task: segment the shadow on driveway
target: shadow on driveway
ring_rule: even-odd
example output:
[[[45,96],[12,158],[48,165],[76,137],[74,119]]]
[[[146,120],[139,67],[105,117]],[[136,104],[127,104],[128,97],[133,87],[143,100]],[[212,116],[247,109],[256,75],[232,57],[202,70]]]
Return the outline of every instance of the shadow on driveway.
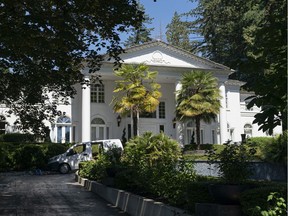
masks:
[[[127,214],[120,211],[121,210],[116,209],[93,193],[88,191],[82,187],[76,182],[74,180],[74,174],[60,175],[62,174],[39,175],[41,176],[34,175],[30,175],[26,173],[14,172],[16,173],[0,173],[0,215],[10,216],[43,216],[54,216],[58,215],[62,216],[93,216],[114,216],[116,215],[127,216]]]

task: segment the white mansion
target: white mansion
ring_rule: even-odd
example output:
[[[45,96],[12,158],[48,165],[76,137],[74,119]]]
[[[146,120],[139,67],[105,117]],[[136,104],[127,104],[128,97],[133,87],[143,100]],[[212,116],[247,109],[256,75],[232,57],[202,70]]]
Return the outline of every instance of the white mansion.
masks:
[[[150,115],[140,116],[139,126],[140,132],[151,131],[155,133],[163,132],[183,144],[189,144],[191,140],[195,125],[193,121],[183,123],[175,121],[175,91],[181,87],[179,83],[182,73],[197,69],[212,72],[214,76],[218,78],[220,91],[222,95],[220,112],[216,121],[209,124],[201,123],[201,142],[204,143],[220,144],[230,140],[237,142],[241,141],[241,134],[245,134],[250,137],[263,136],[268,136],[258,129],[258,125],[252,124],[255,114],[260,111],[256,106],[249,110],[246,108],[245,99],[248,95],[240,93],[240,88],[243,83],[235,80],[228,80],[228,75],[233,72],[227,67],[197,56],[160,41],[155,41],[127,49],[121,57],[124,62],[133,64],[144,63],[148,65],[151,71],[158,71],[157,81],[161,86],[162,95],[158,109]],[[70,105],[59,104],[59,108],[64,114],[56,120],[54,124],[50,125],[51,133],[50,135],[52,142],[77,142],[101,139],[124,138],[129,139],[131,136],[131,117],[121,118],[118,114],[113,112],[111,104],[116,77],[113,71],[113,62],[105,61],[98,73],[101,77],[103,85],[92,84],[86,88],[82,88],[80,84],[76,85],[77,93],[75,98],[71,99]],[[0,107],[0,122],[0,130],[7,133],[14,132],[13,123],[16,117],[5,117],[5,106]],[[88,74],[88,67],[83,72],[88,80],[94,75]],[[274,134],[281,133],[281,126],[274,129]]]

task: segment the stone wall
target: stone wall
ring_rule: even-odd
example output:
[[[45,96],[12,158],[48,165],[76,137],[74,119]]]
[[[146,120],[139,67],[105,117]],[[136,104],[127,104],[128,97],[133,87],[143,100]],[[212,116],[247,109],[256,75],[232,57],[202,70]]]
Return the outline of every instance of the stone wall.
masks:
[[[249,162],[252,164],[253,172],[251,179],[259,180],[280,181],[287,181],[287,167],[283,165],[269,163],[263,162]],[[218,177],[219,175],[219,170],[217,167],[217,162],[213,163],[214,164],[209,165],[207,161],[194,161],[196,173],[200,175],[207,176],[211,176]]]

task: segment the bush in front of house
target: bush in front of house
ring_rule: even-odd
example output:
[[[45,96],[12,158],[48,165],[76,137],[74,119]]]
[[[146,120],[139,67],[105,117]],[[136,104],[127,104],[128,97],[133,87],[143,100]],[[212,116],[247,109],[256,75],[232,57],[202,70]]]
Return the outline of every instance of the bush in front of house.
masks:
[[[7,171],[16,170],[20,171],[33,169],[38,168],[45,169],[49,158],[56,155],[64,153],[68,147],[67,145],[52,143],[30,144],[7,143],[1,142],[0,145],[0,171]]]
[[[17,147],[18,146],[12,143],[6,143],[2,142],[1,144],[0,142],[0,172],[12,170],[13,168],[13,154],[15,150]]]
[[[257,150],[256,154],[260,159],[271,163],[275,163],[287,165],[287,131],[284,131],[282,135],[278,135],[275,137],[253,137],[248,139],[247,141],[248,145],[252,146],[253,147]]]
[[[97,159],[95,160],[83,162],[80,163],[79,175],[84,178],[100,182],[106,177],[107,177],[107,173],[106,170],[110,165],[111,164],[107,156],[103,154],[99,154]]]
[[[273,209],[277,207],[277,203],[273,202],[276,200],[273,200],[271,202],[267,200],[271,193],[276,193],[278,198],[286,199],[287,195],[287,185],[285,184],[279,184],[277,185],[273,184],[275,185],[262,186],[246,191],[241,194],[240,201],[241,207],[244,214],[248,216],[254,215],[257,216],[262,216],[261,211],[268,211]],[[287,214],[288,213],[284,211],[282,214],[265,214],[268,215],[272,215],[283,216]],[[287,212],[287,207],[286,210]]]
[[[122,162],[125,167],[124,171],[117,176],[117,184],[120,188],[134,192],[136,190],[137,193],[146,193],[165,200],[174,205],[182,204],[185,200],[184,191],[186,183],[194,180],[196,175],[193,168],[193,164],[189,163],[183,163],[179,160],[181,157],[181,150],[178,143],[174,140],[162,133],[153,135],[150,131],[141,136],[135,137],[127,142],[123,155]]]
[[[31,143],[35,142],[35,135],[27,133],[9,133],[1,135],[1,140],[2,138],[3,142],[7,142],[20,143]]]

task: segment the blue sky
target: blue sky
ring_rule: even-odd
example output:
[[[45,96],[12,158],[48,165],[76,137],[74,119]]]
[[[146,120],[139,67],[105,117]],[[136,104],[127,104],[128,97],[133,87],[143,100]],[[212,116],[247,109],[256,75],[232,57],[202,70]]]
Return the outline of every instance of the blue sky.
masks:
[[[162,33],[163,35],[162,40],[166,41],[165,37],[166,27],[171,21],[172,18],[175,11],[179,14],[190,11],[191,9],[195,7],[195,3],[188,0],[158,0],[155,2],[152,0],[140,0],[140,3],[145,6],[144,7],[146,11],[150,18],[155,18],[152,22],[154,23],[150,26],[155,28],[152,34],[152,38],[159,39],[160,33],[160,27],[161,25]]]

